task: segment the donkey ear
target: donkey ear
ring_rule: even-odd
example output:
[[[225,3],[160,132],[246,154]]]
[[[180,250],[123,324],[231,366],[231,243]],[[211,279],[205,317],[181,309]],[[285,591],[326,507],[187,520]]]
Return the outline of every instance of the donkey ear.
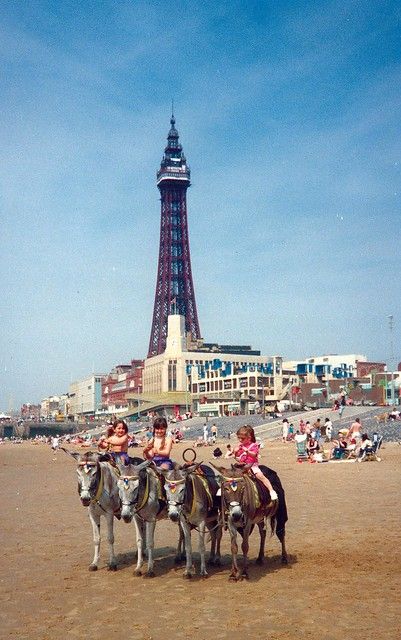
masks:
[[[68,455],[72,457],[76,460],[78,460],[81,454],[77,452],[73,452],[68,450],[63,447],[58,448],[63,451]]]
[[[218,466],[213,463],[214,462],[209,461],[210,466],[211,466],[215,469],[216,473],[220,476],[222,476],[225,474],[227,474],[227,469],[224,467]]]
[[[153,462],[150,460],[145,460],[145,461],[138,465],[137,468],[137,472],[141,473],[140,472],[145,470],[152,465],[153,465]]]
[[[184,464],[181,468],[181,472],[186,473],[184,474],[189,474],[194,472],[199,468],[202,463],[203,462],[200,462],[196,463],[190,463]]]

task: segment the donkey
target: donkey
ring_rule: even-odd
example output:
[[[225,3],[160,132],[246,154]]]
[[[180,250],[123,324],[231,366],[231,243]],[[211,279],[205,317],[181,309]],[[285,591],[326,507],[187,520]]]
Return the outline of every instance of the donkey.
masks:
[[[146,539],[146,547],[148,563],[147,570],[144,577],[154,577],[154,563],[153,559],[154,545],[154,533],[157,520],[167,518],[166,501],[161,492],[161,485],[160,480],[153,468],[148,468],[152,461],[145,461],[138,465],[131,465],[120,466],[120,476],[117,484],[122,506],[121,515],[124,522],[129,523],[134,519],[137,536],[137,547],[138,551],[137,564],[133,574],[138,576],[142,575],[143,557],[143,528],[145,529]],[[182,536],[181,531],[177,549],[177,559],[181,557]]]
[[[78,491],[82,505],[88,508],[88,516],[93,529],[94,555],[92,562],[89,567],[89,571],[97,571],[100,553],[100,521],[101,515],[106,519],[107,527],[107,536],[109,547],[109,560],[108,569],[114,571],[118,568],[114,551],[114,517],[120,518],[121,506],[117,484],[118,470],[114,467],[98,453],[89,451],[82,454],[61,449],[70,455],[77,461]]]
[[[232,466],[231,470],[213,465],[221,479],[221,492],[222,510],[231,539],[232,566],[229,580],[237,580],[241,578],[248,579],[248,563],[249,537],[256,523],[260,534],[260,545],[257,563],[263,565],[266,534],[266,520],[270,519],[271,533],[276,533],[281,543],[282,549],[281,559],[283,564],[288,564],[287,554],[285,547],[285,523],[287,519],[284,490],[276,473],[266,467],[261,466],[262,470],[270,479],[279,496],[279,500],[271,501],[269,493],[264,487],[249,475],[249,464],[242,467]],[[237,535],[238,531],[242,537],[243,568],[240,575],[237,558],[238,552]]]
[[[167,509],[168,517],[174,522],[179,522],[184,535],[186,556],[186,567],[183,575],[187,578],[192,578],[192,558],[191,529],[196,528],[199,534],[199,550],[201,562],[200,573],[201,577],[208,577],[205,559],[205,532],[207,527],[211,537],[211,551],[209,564],[220,565],[220,546],[222,534],[222,528],[219,518],[219,500],[215,498],[219,488],[214,471],[205,465],[201,467],[202,475],[196,472],[200,464],[184,467],[175,465],[173,470],[157,470],[165,479],[165,488],[167,500]]]

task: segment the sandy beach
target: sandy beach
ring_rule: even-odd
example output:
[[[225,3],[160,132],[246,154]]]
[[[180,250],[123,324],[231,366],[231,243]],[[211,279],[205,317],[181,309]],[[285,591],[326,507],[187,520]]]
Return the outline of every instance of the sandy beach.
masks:
[[[228,533],[223,537],[223,567],[210,569],[210,578],[186,580],[182,577],[183,567],[175,567],[173,559],[177,535],[176,526],[168,522],[159,523],[156,532],[156,578],[134,577],[134,526],[115,521],[115,533],[119,568],[116,573],[106,571],[107,543],[103,544],[99,572],[87,571],[93,554],[92,535],[86,511],[81,505],[77,493],[74,460],[60,451],[55,456],[48,445],[3,445],[0,450],[2,523],[1,532],[1,637],[22,639],[91,638],[107,639],[160,640],[167,633],[178,639],[214,640],[251,638],[276,640],[298,638],[334,640],[376,638],[393,640],[401,636],[399,596],[401,586],[400,521],[401,447],[397,444],[384,444],[381,463],[297,464],[294,445],[271,441],[263,450],[260,461],[278,471],[285,488],[289,514],[287,533],[288,567],[280,564],[280,545],[276,537],[267,539],[267,558],[263,567],[254,565],[258,540],[256,532],[252,537],[250,580],[234,583],[228,581],[230,561]],[[197,459],[210,460],[213,448],[200,448]],[[174,458],[180,461],[184,443],[174,448]]]

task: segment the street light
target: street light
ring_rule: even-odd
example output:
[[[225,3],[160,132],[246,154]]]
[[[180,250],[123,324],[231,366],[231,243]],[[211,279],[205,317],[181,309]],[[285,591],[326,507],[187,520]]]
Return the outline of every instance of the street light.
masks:
[[[394,384],[394,352],[393,335],[394,317],[392,314],[388,316],[390,333],[390,355],[391,377],[391,403],[393,406],[395,401]]]

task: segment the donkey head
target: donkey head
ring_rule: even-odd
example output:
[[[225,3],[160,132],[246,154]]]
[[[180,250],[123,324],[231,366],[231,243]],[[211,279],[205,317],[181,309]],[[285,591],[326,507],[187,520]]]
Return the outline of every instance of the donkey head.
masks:
[[[249,466],[241,467],[232,464],[231,470],[224,467],[217,466],[211,463],[215,469],[218,476],[221,488],[222,499],[224,506],[228,511],[228,515],[234,524],[238,525],[244,516],[243,509],[243,499],[245,487],[244,474],[248,470]]]
[[[171,521],[178,522],[186,499],[186,487],[188,475],[196,470],[201,463],[181,466],[175,464],[173,470],[157,469],[158,474],[164,476],[165,482],[164,486],[166,494],[167,504],[167,514]]]
[[[141,482],[146,482],[146,469],[149,465],[148,460],[138,465],[128,464],[130,465],[120,466],[120,476],[118,480],[118,489],[122,507],[121,516],[124,522],[128,523],[132,521],[138,502],[139,494],[139,490]]]
[[[78,491],[82,504],[87,507],[95,497],[100,481],[101,471],[99,461],[99,453],[89,451],[82,454],[73,452],[69,452],[77,461]]]

